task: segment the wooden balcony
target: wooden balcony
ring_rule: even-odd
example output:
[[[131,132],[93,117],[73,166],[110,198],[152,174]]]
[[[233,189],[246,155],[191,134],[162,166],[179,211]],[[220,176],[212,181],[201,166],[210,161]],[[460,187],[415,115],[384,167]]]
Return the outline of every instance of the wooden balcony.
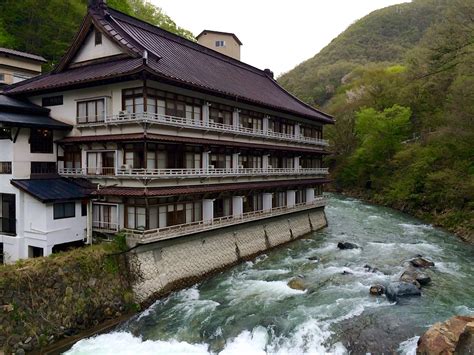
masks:
[[[298,135],[281,133],[268,130],[262,130],[252,129],[244,127],[204,121],[187,118],[165,115],[143,112],[145,113],[124,113],[117,115],[112,115],[106,116],[96,122],[82,123],[75,125],[79,128],[136,123],[157,124],[181,128],[195,129],[223,133],[261,138],[266,139],[272,139],[280,141],[288,141],[305,144],[323,146],[329,146],[326,140]]]
[[[84,177],[108,177],[131,178],[154,179],[187,178],[235,177],[264,176],[297,176],[320,175],[328,175],[328,168],[301,168],[297,169],[293,168],[232,168],[184,169],[123,169],[95,167],[88,167],[86,168],[59,168],[58,173],[63,176]]]
[[[122,229],[126,235],[127,239],[130,244],[145,244],[163,240],[175,238],[196,233],[244,223],[282,215],[311,209],[325,206],[327,202],[324,197],[318,197],[311,203],[306,203],[298,204],[292,207],[280,207],[265,211],[261,210],[244,213],[238,216],[227,216],[213,219],[212,221],[201,221],[148,230]]]

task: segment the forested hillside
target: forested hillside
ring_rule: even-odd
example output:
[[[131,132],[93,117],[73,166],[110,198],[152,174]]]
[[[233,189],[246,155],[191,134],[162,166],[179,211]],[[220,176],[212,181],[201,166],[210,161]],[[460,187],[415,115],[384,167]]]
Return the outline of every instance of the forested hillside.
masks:
[[[82,19],[86,12],[88,0],[0,0],[0,47],[12,48],[44,56],[50,61],[49,67],[60,59],[69,46],[81,23]],[[144,0],[108,0],[107,5],[115,9],[139,18],[190,39],[194,39],[192,33],[176,25],[176,23],[159,8]]]
[[[280,83],[304,100],[334,115],[338,123],[326,131],[334,153],[329,160],[336,188],[361,195],[378,202],[396,207],[444,226],[474,241],[474,2],[470,0],[415,0],[411,3],[389,7],[373,13],[354,24],[318,54],[279,79]]]

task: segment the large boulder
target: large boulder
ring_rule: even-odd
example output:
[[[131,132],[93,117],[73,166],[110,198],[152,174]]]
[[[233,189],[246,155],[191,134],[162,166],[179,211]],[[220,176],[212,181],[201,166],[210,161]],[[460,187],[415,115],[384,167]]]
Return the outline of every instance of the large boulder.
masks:
[[[306,290],[306,286],[304,281],[302,277],[295,277],[291,279],[287,284],[290,288],[297,290],[305,291]]]
[[[415,284],[406,282],[391,282],[387,287],[385,291],[387,298],[391,301],[396,301],[402,297],[421,296],[421,292]]]
[[[462,354],[474,354],[473,342],[474,322],[474,317],[456,316],[442,323],[436,323],[418,339],[417,355],[426,355],[441,354],[445,355]]]
[[[412,266],[419,268],[427,268],[435,266],[434,262],[430,260],[418,255],[418,256],[414,258],[409,261]]]
[[[409,269],[404,271],[400,278],[400,281],[409,282],[421,285],[422,286],[426,285],[431,282],[431,280],[430,276],[423,272],[416,270]]]
[[[347,242],[339,242],[337,245],[338,248],[342,250],[349,249],[358,249],[359,247],[359,246],[353,243]]]

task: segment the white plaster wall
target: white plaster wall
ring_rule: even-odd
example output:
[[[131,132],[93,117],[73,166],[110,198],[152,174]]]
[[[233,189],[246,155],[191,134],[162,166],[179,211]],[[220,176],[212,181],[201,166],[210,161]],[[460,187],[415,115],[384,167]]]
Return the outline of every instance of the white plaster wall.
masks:
[[[26,128],[22,128],[19,133],[16,141],[13,145],[12,168],[13,178],[18,179],[26,179],[30,178],[31,170],[31,162],[56,162],[56,155],[57,145],[53,143],[53,153],[31,153],[29,140],[30,134],[30,129]],[[58,140],[64,136],[63,132],[54,131],[53,139]]]
[[[117,45],[107,38],[106,36],[102,35],[102,45],[95,45],[95,35],[94,31],[91,31],[85,40],[81,48],[75,57],[72,62],[77,63],[90,60],[106,57],[116,55],[123,53],[122,49]]]

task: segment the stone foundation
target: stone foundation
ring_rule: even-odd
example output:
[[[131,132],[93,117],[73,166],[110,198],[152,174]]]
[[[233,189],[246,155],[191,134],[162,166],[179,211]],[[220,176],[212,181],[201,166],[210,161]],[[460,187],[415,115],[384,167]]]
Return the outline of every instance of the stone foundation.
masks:
[[[188,286],[201,280],[206,276],[250,258],[254,257],[269,249],[291,241],[313,231],[327,226],[327,222],[323,207],[291,214],[224,228],[207,232],[202,232],[195,235],[140,246],[132,251],[129,255],[129,264],[136,279],[133,289],[137,302],[145,305],[158,297],[175,290]]]

